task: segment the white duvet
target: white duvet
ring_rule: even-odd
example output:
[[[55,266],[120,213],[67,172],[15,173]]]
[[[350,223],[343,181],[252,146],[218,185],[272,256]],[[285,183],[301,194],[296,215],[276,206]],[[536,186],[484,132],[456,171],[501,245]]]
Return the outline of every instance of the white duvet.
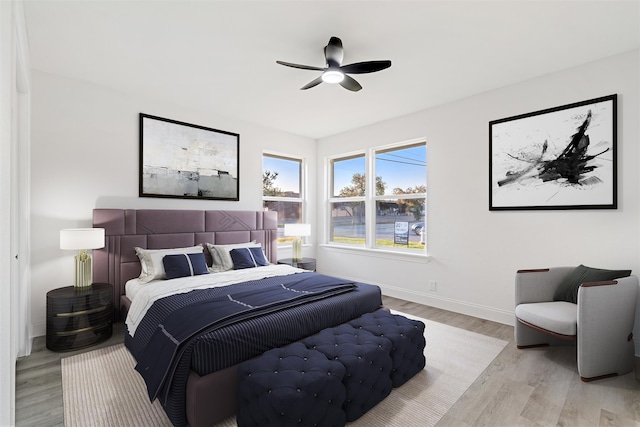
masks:
[[[214,273],[168,280],[155,280],[145,283],[137,279],[129,280],[125,286],[127,296],[132,302],[125,322],[129,333],[133,338],[137,327],[148,310],[156,300],[175,294],[184,293],[197,289],[205,289],[223,286],[270,277],[289,275],[307,271],[284,264],[273,264],[267,266]]]

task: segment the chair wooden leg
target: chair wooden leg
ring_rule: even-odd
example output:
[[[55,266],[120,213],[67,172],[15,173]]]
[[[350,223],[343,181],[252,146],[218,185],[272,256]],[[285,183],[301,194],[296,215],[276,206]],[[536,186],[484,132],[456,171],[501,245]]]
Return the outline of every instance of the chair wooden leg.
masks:
[[[541,347],[546,347],[551,345],[547,343],[540,343],[542,344],[524,345],[517,345],[518,350],[519,349],[523,349]]]
[[[586,378],[581,376],[581,380],[584,382],[589,382],[602,379],[614,377],[618,376],[618,374],[616,373],[610,373],[612,374],[607,374],[594,377]]]

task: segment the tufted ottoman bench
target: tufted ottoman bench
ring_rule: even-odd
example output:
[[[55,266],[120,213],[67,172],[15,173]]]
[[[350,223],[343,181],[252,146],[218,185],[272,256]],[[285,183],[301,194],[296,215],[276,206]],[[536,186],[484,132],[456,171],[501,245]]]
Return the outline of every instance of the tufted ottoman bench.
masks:
[[[426,344],[424,334],[425,326],[423,322],[392,314],[384,310],[379,310],[364,315],[349,322],[354,328],[367,331],[377,336],[386,338],[392,342],[391,357],[394,364],[390,375],[394,387],[399,387],[422,370],[425,366],[424,348]]]
[[[346,372],[343,382],[346,389],[346,398],[343,408],[348,422],[353,421],[360,417],[390,394],[392,387],[390,375],[392,364],[390,353],[391,349],[391,343],[388,339],[377,337],[369,332],[362,330],[357,330],[348,324],[343,324],[333,328],[328,328],[301,341],[309,348],[321,352],[328,358],[344,365]]]
[[[322,353],[308,348],[299,341],[288,346],[269,350],[258,357],[241,364],[238,369],[238,404],[237,423],[239,427],[262,426],[282,427],[287,426],[317,426],[336,427],[345,425],[345,413],[342,408],[346,394],[345,386],[342,381],[345,374],[345,367],[339,362],[330,360]]]

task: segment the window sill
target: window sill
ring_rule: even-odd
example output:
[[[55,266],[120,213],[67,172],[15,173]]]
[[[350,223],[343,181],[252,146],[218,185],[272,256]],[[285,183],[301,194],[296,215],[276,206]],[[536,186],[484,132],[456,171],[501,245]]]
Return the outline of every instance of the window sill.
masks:
[[[419,254],[388,250],[367,248],[363,247],[357,247],[334,244],[320,244],[319,246],[330,251],[335,252],[360,255],[370,257],[376,257],[380,258],[410,262],[421,263],[425,264],[431,261],[432,257],[429,255],[422,253]]]
[[[279,245],[277,246],[278,250],[283,249],[292,249],[293,247],[293,245],[289,243],[284,243],[286,244]],[[308,248],[313,246],[309,243],[303,243],[302,247],[304,248]]]

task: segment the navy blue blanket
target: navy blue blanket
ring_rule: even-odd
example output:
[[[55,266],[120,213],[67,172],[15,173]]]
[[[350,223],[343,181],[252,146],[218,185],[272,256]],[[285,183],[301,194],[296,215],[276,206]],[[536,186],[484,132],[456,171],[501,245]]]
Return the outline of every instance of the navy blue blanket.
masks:
[[[353,290],[356,286],[352,282],[318,274],[310,275],[305,274],[298,280],[278,285],[269,285],[248,291],[232,293],[209,300],[196,302],[175,311],[160,324],[143,352],[138,358],[136,369],[145,379],[150,399],[154,400],[162,390],[169,391],[173,373],[190,341],[201,334],[251,318],[282,309],[296,306]]]

